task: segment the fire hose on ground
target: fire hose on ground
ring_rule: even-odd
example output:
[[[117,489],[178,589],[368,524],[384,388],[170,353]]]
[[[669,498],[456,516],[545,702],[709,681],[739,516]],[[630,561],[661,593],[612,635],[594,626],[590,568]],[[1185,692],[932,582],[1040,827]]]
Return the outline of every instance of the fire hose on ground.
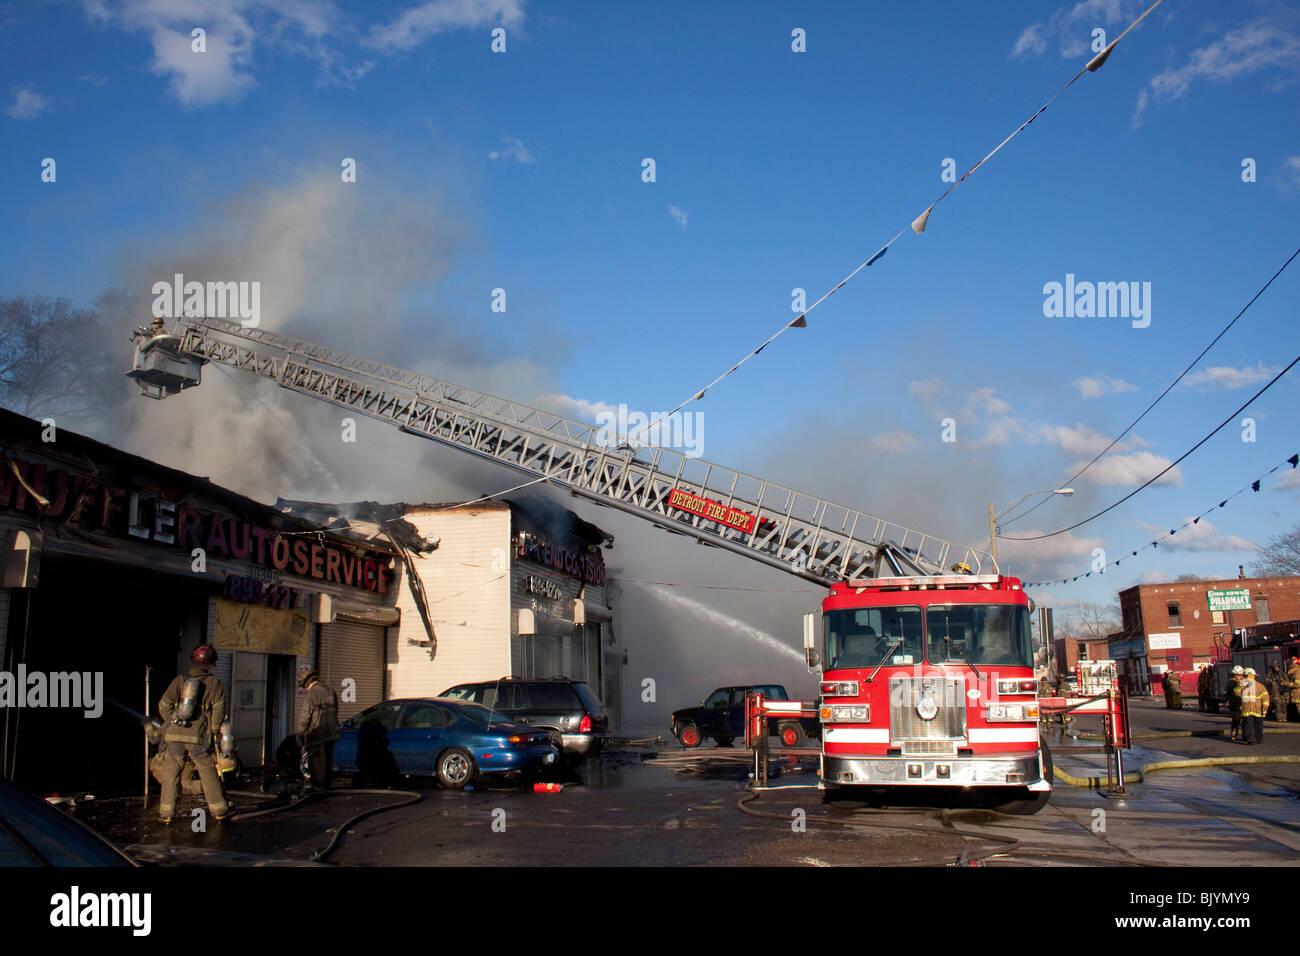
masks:
[[[291,809],[297,809],[308,803],[315,802],[317,798],[336,795],[376,795],[401,796],[409,798],[401,801],[362,811],[335,828],[334,836],[325,848],[312,854],[311,861],[322,862],[334,851],[345,832],[351,827],[362,820],[374,815],[414,804],[423,799],[423,795],[417,791],[360,788],[352,789],[308,792],[295,800],[270,808],[231,815],[231,822],[244,821]],[[255,796],[265,796],[260,794],[229,791],[232,795]]]
[[[1275,756],[1249,756],[1200,758],[1154,761],[1124,775],[1123,784],[1143,782],[1145,774],[1163,770],[1182,769],[1258,764],[1300,764],[1300,756],[1292,755]],[[1100,789],[1107,785],[1106,777],[1075,777],[1054,765],[1054,777],[1069,786],[1093,789]]]

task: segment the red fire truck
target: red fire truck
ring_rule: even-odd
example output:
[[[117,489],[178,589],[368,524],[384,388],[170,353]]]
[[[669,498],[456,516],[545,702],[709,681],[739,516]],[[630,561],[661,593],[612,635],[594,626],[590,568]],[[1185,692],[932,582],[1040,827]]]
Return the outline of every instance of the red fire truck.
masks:
[[[1039,714],[1030,623],[1031,604],[1017,577],[960,574],[867,579],[835,584],[823,602],[821,717],[824,726],[821,779],[829,800],[868,793],[868,789],[907,786],[989,788],[1007,797],[998,807],[1005,812],[1036,813],[1048,800],[1052,770],[1050,753],[1040,745]]]

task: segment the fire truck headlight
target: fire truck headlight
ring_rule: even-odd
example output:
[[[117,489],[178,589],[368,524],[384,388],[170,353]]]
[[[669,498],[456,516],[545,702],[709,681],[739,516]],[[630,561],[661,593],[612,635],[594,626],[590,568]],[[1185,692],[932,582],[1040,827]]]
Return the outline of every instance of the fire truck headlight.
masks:
[[[938,714],[938,706],[935,700],[927,696],[920,699],[916,706],[917,714],[924,720],[931,720]]]
[[[1039,706],[1035,704],[996,704],[990,706],[986,719],[991,722],[1004,721],[1020,721],[1037,720],[1039,716]]]
[[[823,697],[856,697],[859,693],[859,683],[855,681],[823,681],[820,685],[820,692]]]
[[[819,708],[822,721],[837,722],[870,722],[870,705],[839,705]]]

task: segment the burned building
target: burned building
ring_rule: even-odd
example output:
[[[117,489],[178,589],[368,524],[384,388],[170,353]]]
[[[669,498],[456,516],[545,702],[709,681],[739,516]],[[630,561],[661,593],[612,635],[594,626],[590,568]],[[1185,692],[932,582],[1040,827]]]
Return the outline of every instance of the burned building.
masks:
[[[622,704],[624,653],[615,636],[603,551],[613,547],[613,536],[540,495],[515,494],[508,500],[437,504],[328,504],[282,501],[276,505],[304,519],[369,540],[383,541],[399,550],[405,569],[396,599],[401,624],[389,632],[386,666],[390,697],[434,696],[457,684],[507,677],[566,677],[585,681],[603,701],[613,726],[617,726]]]
[[[137,791],[145,777],[145,748],[138,713],[153,713],[171,677],[187,668],[191,649],[205,641],[216,646],[221,656],[214,672],[223,682],[243,765],[269,764],[277,744],[294,730],[298,672],[313,666],[354,710],[385,697],[387,631],[401,618],[395,605],[402,572],[396,547],[342,537],[213,483],[41,422],[0,410],[0,537],[4,578],[0,582],[0,674],[23,678],[22,696],[0,697],[0,773],[36,791]],[[102,699],[84,708],[36,695],[40,682],[87,674],[91,694],[97,682]]]

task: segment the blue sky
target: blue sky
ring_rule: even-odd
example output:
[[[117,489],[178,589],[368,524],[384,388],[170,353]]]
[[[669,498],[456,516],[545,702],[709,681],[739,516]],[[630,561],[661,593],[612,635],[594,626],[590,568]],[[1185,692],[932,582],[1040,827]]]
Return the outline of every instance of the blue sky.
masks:
[[[0,161],[7,228],[0,243],[0,295],[55,295],[86,303],[112,285],[148,300],[150,284],[183,267],[192,277],[262,281],[267,325],[591,420],[604,407],[660,412],[684,400],[790,319],[793,288],[815,300],[940,196],[945,158],[964,173],[1088,62],[1095,29],[1114,39],[1149,3],[665,3],[644,5],[483,0],[341,4],[288,0],[90,0],[0,6]],[[985,538],[986,507],[1060,484],[1141,411],[1300,245],[1300,12],[1293,3],[1168,1],[936,209],[923,236],[907,231],[883,258],[688,410],[702,413],[705,457],[965,542]],[[1297,263],[1113,454],[1074,483],[1077,492],[1006,528],[1019,536],[1057,529],[1106,506],[1179,456],[1297,354]],[[1255,441],[1231,425],[1159,483],[1093,524],[1037,544],[1002,543],[1004,566],[1032,581],[1086,573],[1099,546],[1113,560],[1220,500],[1300,449],[1295,371],[1254,405]],[[1047,594],[1053,602],[1106,601],[1131,583],[1188,572],[1231,576],[1256,543],[1300,521],[1300,481],[1292,471],[1139,559]],[[1150,319],[1046,317],[1044,284],[1077,281],[1150,283]],[[240,486],[240,472],[197,461],[191,468]],[[340,181],[342,158],[357,160],[357,183]],[[57,160],[57,182],[40,182],[42,158]],[[328,455],[305,433],[296,447],[305,455]],[[492,289],[506,289],[507,312],[491,312]],[[192,28],[205,29],[206,52],[192,51]],[[941,441],[942,419],[954,419],[957,441]],[[505,52],[492,52],[493,29],[505,29]],[[805,31],[806,52],[792,51],[792,30]],[[655,160],[655,182],[642,181],[643,159]]]

